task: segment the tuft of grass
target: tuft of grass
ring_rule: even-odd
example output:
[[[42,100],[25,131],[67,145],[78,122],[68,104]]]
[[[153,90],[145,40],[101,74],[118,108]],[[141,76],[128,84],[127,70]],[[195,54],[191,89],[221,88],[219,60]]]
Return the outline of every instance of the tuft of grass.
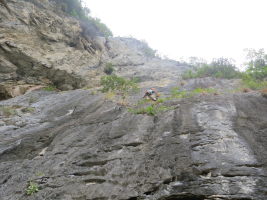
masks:
[[[158,104],[163,103],[168,99],[164,98],[160,98],[158,99],[157,99],[156,103]]]
[[[58,89],[54,86],[50,85],[48,86],[43,88],[43,90],[48,91],[56,91]]]
[[[189,91],[193,94],[200,94],[211,93],[215,93],[218,91],[216,89],[212,88],[197,88],[195,89],[191,91]]]
[[[35,109],[34,107],[25,107],[27,108],[23,108],[21,111],[25,113],[32,113],[36,110]]]
[[[37,172],[36,175],[37,176],[41,177],[46,175],[42,172]]]
[[[0,106],[0,114],[7,117],[13,116],[18,114],[17,113],[16,109],[22,107],[20,106]]]
[[[213,88],[197,88],[193,90],[189,91],[182,91],[178,88],[180,87],[175,87],[171,89],[171,97],[167,98],[170,99],[181,98],[185,98],[194,96],[198,94],[213,94],[217,93],[218,94],[217,90]]]
[[[96,95],[97,93],[97,91],[96,90],[92,90],[90,94],[92,95]]]
[[[32,97],[32,95],[29,99],[29,104],[31,104],[37,102],[37,98],[36,97]]]
[[[156,111],[154,107],[154,105],[151,105],[144,108],[141,108],[137,109],[131,108],[130,107],[129,112],[136,114],[147,114],[152,116],[156,115]]]
[[[136,105],[137,106],[146,104],[151,102],[151,100],[143,98],[144,99],[139,100]]]
[[[180,91],[180,88],[179,87],[175,87],[171,89],[171,98],[184,98],[188,96],[188,92],[186,91]]]
[[[114,99],[116,94],[115,93],[114,91],[108,91],[105,95],[105,99],[108,100],[113,100]]]
[[[170,107],[162,105],[152,104],[148,106],[147,107],[135,109],[136,108],[131,108],[130,107],[129,112],[136,114],[146,114],[152,116],[156,116],[158,113],[168,111],[174,109],[174,107],[172,106]]]
[[[27,188],[26,189],[26,193],[27,195],[31,195],[38,192],[39,191],[39,187],[38,184],[31,181],[30,182]]]

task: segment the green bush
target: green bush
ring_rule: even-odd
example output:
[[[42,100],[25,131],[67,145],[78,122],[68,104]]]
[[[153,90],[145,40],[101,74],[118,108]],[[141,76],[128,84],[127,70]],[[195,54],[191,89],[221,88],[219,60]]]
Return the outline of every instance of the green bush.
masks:
[[[247,68],[245,72],[242,73],[242,79],[244,86],[254,90],[266,88],[267,86],[267,80],[266,82],[267,74],[267,53],[266,55],[264,49],[257,49],[259,50],[251,49],[246,49],[248,62],[246,63],[245,63]]]
[[[250,73],[244,72],[242,77],[242,81],[244,86],[245,87],[255,90],[262,89],[267,87],[267,81],[259,80],[261,79],[256,79],[255,76],[251,75]]]
[[[137,85],[134,81],[125,79],[125,78],[114,75],[109,75],[111,76],[107,76],[101,77],[101,84],[103,87],[102,91],[104,92],[113,91],[121,92],[121,93],[125,94],[132,91],[136,91],[138,90],[138,86]]]
[[[185,79],[189,79],[197,77],[196,76],[196,72],[195,74],[192,70],[188,70],[182,74],[182,78]]]
[[[267,79],[267,53],[266,55],[264,49],[257,49],[259,50],[251,49],[247,49],[244,51],[247,51],[247,56],[248,61],[249,62],[245,63],[247,68],[246,73],[246,75],[251,76],[249,77],[255,80],[258,80],[263,81],[266,77]]]
[[[34,183],[35,182],[30,182],[26,190],[26,194],[29,195],[31,195],[38,192],[39,191],[39,187],[38,184]]]
[[[267,64],[266,62],[266,66],[265,66],[249,67],[246,71],[246,73],[253,77],[255,79],[262,80],[267,77]]]
[[[112,73],[114,70],[113,64],[111,63],[107,63],[104,69],[104,72],[109,75],[112,74]]]
[[[240,73],[233,63],[232,64],[231,60],[224,58],[218,58],[220,59],[215,59],[209,64],[204,63],[199,67],[195,67],[194,73],[192,70],[190,70],[186,71],[182,76],[183,79],[198,78],[209,77],[224,78],[229,79],[238,78],[240,77]]]

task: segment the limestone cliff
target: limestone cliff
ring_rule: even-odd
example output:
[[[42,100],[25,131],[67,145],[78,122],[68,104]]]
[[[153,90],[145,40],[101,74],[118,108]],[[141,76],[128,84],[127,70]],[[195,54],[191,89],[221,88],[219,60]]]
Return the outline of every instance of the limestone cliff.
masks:
[[[82,25],[76,20],[58,11],[53,1],[43,0],[7,0],[10,12],[0,6],[0,78],[3,86],[0,104],[0,200],[7,200],[148,200],[267,200],[267,98],[256,92],[243,93],[235,89],[239,86],[239,81],[208,78],[193,79],[180,83],[180,75],[187,67],[175,61],[164,60],[146,55],[146,46],[137,40],[129,38],[109,38],[84,36]],[[122,76],[140,78],[141,91],[130,95],[126,105],[107,97],[96,89],[77,89],[86,86],[96,86],[100,77],[104,75],[103,68],[108,61],[114,64],[116,73]],[[171,91],[178,85],[183,92],[192,91],[197,88],[215,88],[217,93],[200,93],[180,98],[170,98],[160,103],[166,109],[153,116],[145,114],[136,114],[128,110],[139,104],[145,88],[155,86],[164,97],[171,97]],[[40,90],[28,91],[33,88],[52,83],[65,92]],[[20,85],[20,94],[27,93],[13,98],[6,93],[7,85],[11,88]],[[30,195],[25,192],[31,182],[37,183],[39,191]]]
[[[0,80],[6,82],[12,80],[20,81],[29,84],[53,83],[57,88],[64,90],[75,89],[85,86],[97,86],[100,75],[103,75],[103,68],[107,62],[113,63],[116,68],[118,74],[129,76],[135,76],[146,80],[155,78],[159,67],[165,66],[166,73],[170,73],[168,67],[176,67],[180,63],[174,62],[163,61],[157,58],[152,58],[146,55],[147,46],[139,41],[129,38],[107,38],[96,36],[82,23],[60,11],[54,1],[42,0],[44,1],[35,0],[31,1],[27,0],[19,1],[9,1],[10,13],[3,7],[1,7],[0,14],[1,19],[0,24]],[[150,73],[146,71],[149,67]],[[150,76],[151,72],[155,76]],[[181,68],[177,70],[176,71],[180,72]],[[157,77],[161,79],[165,77]]]

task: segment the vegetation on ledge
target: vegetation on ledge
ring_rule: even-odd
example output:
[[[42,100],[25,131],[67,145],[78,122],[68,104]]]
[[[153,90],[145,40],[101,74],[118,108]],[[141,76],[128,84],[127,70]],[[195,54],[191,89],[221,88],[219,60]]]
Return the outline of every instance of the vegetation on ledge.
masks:
[[[261,89],[267,87],[267,56],[263,49],[256,50],[252,49],[246,49],[248,62],[245,63],[246,70],[243,72],[239,71],[231,59],[224,58],[214,59],[210,64],[200,59],[192,58],[190,64],[192,67],[192,69],[185,72],[182,76],[183,79],[199,78],[206,77],[212,77],[229,79],[233,79],[237,78],[242,79],[243,85],[251,89]]]

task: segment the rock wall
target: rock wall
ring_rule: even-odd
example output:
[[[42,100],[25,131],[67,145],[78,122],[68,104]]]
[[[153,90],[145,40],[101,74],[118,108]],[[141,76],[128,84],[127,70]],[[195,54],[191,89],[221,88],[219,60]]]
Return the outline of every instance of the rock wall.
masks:
[[[147,46],[140,41],[130,38],[106,38],[85,36],[83,28],[76,20],[59,11],[54,1],[42,0],[13,0],[8,2],[10,13],[4,7],[0,7],[0,100],[18,96],[0,102],[0,199],[7,200],[142,200],[265,200],[267,196],[267,180],[266,176],[267,160],[267,99],[258,92],[228,92],[239,87],[239,81],[208,78],[189,80],[179,85],[180,74],[188,68],[175,61],[161,59],[147,55]],[[104,66],[109,62],[114,63],[116,74],[127,77],[139,77],[141,81],[140,87],[156,87],[163,97],[170,97],[172,87],[180,85],[181,90],[188,91],[198,88],[216,88],[217,94],[201,94],[187,98],[179,98],[164,102],[165,107],[172,104],[173,108],[154,116],[130,113],[128,108],[142,98],[144,90],[129,97],[129,105],[125,105],[109,100],[103,95],[94,90],[76,89],[88,85],[95,86],[102,75]],[[14,93],[22,94],[37,86],[51,83],[63,90],[73,90],[65,92],[33,91],[20,96]],[[31,181],[39,185],[39,192],[26,196],[26,191]]]
[[[255,200],[266,200],[267,192],[266,164],[267,152],[266,128],[267,120],[267,99],[256,92],[213,95],[199,95],[195,97],[175,100],[171,102],[175,108],[155,116],[137,115],[129,112],[127,108],[119,105],[115,102],[105,100],[102,94],[96,95],[87,90],[76,90],[64,93],[37,91],[2,102],[0,106],[11,107],[17,109],[17,115],[6,115],[2,120],[3,125],[0,131],[0,194],[3,200],[44,199],[69,199],[136,200],[140,199],[153,200]],[[35,182],[40,186],[40,191],[28,197],[25,192],[30,180]],[[28,107],[34,107],[34,112],[21,112]],[[168,88],[162,88],[161,93],[167,93]],[[141,94],[136,94],[135,99],[141,98]]]

